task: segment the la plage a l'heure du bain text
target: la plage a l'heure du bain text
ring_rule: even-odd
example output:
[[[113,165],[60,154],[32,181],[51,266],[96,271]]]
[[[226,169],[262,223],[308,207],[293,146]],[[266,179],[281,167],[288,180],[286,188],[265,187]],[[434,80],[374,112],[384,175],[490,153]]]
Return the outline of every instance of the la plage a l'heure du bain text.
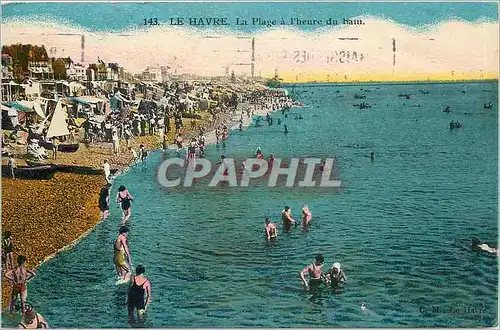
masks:
[[[242,26],[258,26],[267,27],[293,25],[298,26],[313,26],[336,25],[363,25],[366,23],[361,19],[345,18],[338,19],[332,18],[318,19],[300,18],[298,17],[274,19],[268,19],[259,17],[247,18],[238,18],[230,19],[226,17],[171,17],[166,20],[164,24],[176,26],[183,26],[187,25],[192,26],[227,26],[231,25]],[[162,21],[155,17],[143,18],[143,25],[147,25],[151,26],[158,25],[162,25]]]

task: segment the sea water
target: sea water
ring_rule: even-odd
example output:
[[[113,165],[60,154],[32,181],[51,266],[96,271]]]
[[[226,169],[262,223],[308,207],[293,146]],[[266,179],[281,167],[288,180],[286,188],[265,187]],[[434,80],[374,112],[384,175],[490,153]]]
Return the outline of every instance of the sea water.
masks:
[[[128,238],[134,267],[142,263],[151,282],[153,298],[144,327],[464,327],[495,326],[497,318],[497,257],[471,251],[470,242],[474,235],[491,244],[497,242],[497,209],[498,87],[496,83],[467,84],[466,93],[463,84],[317,86],[299,85],[288,88],[306,107],[291,109],[287,119],[280,112],[272,114],[274,123],[232,132],[225,147],[207,146],[207,157],[215,162],[221,154],[235,158],[251,157],[259,145],[266,156],[272,152],[277,157],[336,157],[335,175],[342,181],[342,187],[334,189],[271,187],[261,184],[245,188],[222,186],[211,188],[200,186],[196,189],[164,188],[156,182],[156,170],[165,157],[174,157],[175,153],[152,152],[144,164],[137,165],[115,179],[111,198],[116,196],[118,186],[125,185],[134,197]],[[71,250],[63,252],[39,268],[38,276],[29,283],[29,299],[54,327],[127,327],[126,285],[117,285],[113,262],[113,244],[121,219],[121,211],[113,203],[110,218],[100,224]],[[348,280],[342,289],[303,290],[298,274],[319,252],[325,255],[325,269],[337,261],[341,263]],[[302,204],[308,204],[313,216],[309,232],[296,227],[289,233],[280,232],[276,244],[267,244],[264,237],[264,216],[279,223],[280,212],[286,204],[292,208],[292,216],[299,220]],[[463,123],[463,128],[449,130],[451,119]],[[352,105],[365,101],[372,108],[360,110]],[[493,110],[484,110],[483,103],[494,102]],[[354,99],[355,93],[367,95],[365,100]],[[412,94],[410,100],[397,95],[405,93]],[[288,124],[289,134],[283,134],[283,124]],[[450,106],[452,113],[441,112],[445,106]],[[12,321],[4,315],[4,326]],[[369,156],[372,151],[376,153],[373,163]],[[294,119],[296,113],[302,115],[302,120]]]

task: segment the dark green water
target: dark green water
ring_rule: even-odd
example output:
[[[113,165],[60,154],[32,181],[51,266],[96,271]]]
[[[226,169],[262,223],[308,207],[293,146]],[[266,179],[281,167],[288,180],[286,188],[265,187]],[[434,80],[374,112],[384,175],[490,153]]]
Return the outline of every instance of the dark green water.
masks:
[[[291,110],[304,116],[304,120],[285,119],[291,133],[284,136],[282,126],[265,126],[232,133],[224,153],[233,157],[250,157],[259,145],[267,156],[271,151],[278,157],[336,156],[338,162],[337,175],[344,187],[335,190],[272,188],[262,186],[243,188],[220,187],[189,190],[161,188],[156,182],[156,169],[164,157],[160,152],[152,153],[146,166],[136,166],[115,180],[113,197],[119,184],[124,184],[135,197],[129,239],[134,265],[144,264],[153,289],[153,300],[145,327],[474,327],[495,325],[497,318],[497,257],[473,252],[469,247],[472,236],[497,245],[497,157],[498,141],[497,118],[497,83],[468,84],[466,93],[461,93],[464,84],[294,87],[308,108]],[[126,286],[115,286],[112,246],[120,221],[121,212],[113,205],[112,216],[72,249],[41,266],[37,276],[29,285],[29,299],[54,327],[127,327]],[[316,253],[324,253],[327,267],[341,261],[349,282],[342,290],[303,291],[298,278],[299,271],[313,260]],[[308,203],[313,215],[312,229],[304,233],[298,226],[290,233],[280,233],[276,245],[266,245],[263,235],[263,217],[268,215],[277,222],[282,206],[289,205],[297,219],[303,203]],[[372,109],[360,110],[351,105],[363,101],[373,104]],[[452,131],[448,128],[450,120],[459,120],[465,127]],[[222,151],[210,146],[207,151],[209,159],[216,159]],[[483,103],[494,101],[494,110],[483,110]],[[354,100],[354,93],[365,93],[365,100]],[[410,101],[398,96],[401,92],[413,94]],[[451,106],[452,113],[441,112],[445,105]],[[376,153],[375,163],[368,156],[372,150]],[[361,311],[360,304],[365,302],[369,310]],[[420,89],[430,90],[426,96]]]

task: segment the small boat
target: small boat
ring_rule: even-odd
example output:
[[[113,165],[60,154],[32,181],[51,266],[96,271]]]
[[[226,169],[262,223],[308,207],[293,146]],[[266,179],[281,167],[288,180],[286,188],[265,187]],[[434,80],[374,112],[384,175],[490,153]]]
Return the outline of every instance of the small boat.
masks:
[[[75,144],[59,144],[58,147],[58,151],[67,153],[71,153],[76,152],[79,148],[79,144],[77,143],[73,143]]]
[[[362,109],[371,108],[371,105],[368,104],[363,102],[364,103],[358,104],[353,104],[354,107],[359,107],[359,109]]]
[[[68,173],[72,173],[88,175],[102,175],[103,173],[103,169],[89,167],[85,166],[67,165],[54,165],[55,169],[58,171]],[[114,174],[119,170],[117,169],[111,169],[109,173]]]
[[[35,167],[36,166],[41,166],[50,165],[52,164],[48,164],[34,161],[30,160],[25,160],[26,164],[29,166]]]
[[[15,169],[14,172],[16,179],[25,179],[46,180],[50,179],[54,176],[55,169],[52,165],[41,165],[39,166],[20,166]],[[8,177],[11,175],[9,166],[2,166],[2,175]]]

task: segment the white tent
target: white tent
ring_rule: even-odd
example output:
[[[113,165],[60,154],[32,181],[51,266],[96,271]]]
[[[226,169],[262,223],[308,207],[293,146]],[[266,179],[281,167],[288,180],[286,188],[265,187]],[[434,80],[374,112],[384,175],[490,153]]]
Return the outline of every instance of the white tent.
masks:
[[[62,136],[69,135],[70,133],[67,126],[61,103],[58,101],[54,111],[52,119],[47,133],[46,138],[49,138]]]
[[[45,118],[46,117],[44,111],[40,102],[40,97],[33,102],[33,107],[35,111],[41,118]]]

